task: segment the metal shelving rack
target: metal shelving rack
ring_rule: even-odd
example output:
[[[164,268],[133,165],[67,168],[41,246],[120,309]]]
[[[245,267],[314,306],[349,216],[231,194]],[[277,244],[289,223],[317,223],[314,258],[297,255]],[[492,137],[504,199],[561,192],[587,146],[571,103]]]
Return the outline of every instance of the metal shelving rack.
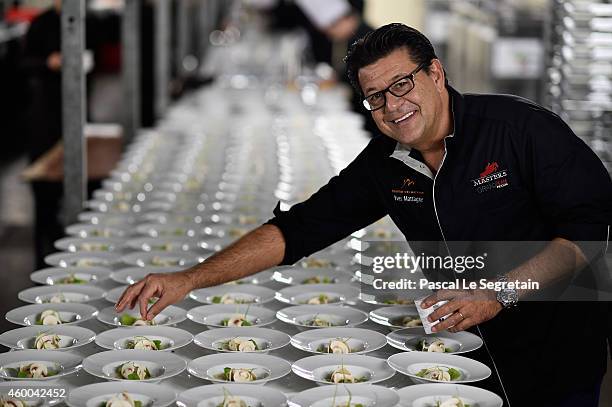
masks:
[[[612,4],[601,0],[554,0],[550,2],[546,33],[546,75],[547,79],[544,90],[547,105],[567,122],[576,134],[590,146],[599,156],[608,170],[612,171]]]

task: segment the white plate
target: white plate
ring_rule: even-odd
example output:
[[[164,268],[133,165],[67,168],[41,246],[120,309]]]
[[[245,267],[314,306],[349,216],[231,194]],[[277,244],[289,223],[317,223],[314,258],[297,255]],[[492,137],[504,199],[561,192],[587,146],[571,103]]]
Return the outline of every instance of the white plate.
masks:
[[[105,268],[93,267],[70,267],[66,268],[62,267],[55,267],[53,268],[45,268],[31,273],[30,277],[33,282],[47,285],[64,284],[62,280],[71,277],[76,277],[77,279],[85,281],[84,283],[71,283],[76,285],[80,285],[88,283],[97,283],[105,280],[109,278],[111,274],[111,270]]]
[[[276,292],[268,288],[256,285],[245,284],[239,285],[223,285],[200,289],[195,290],[190,293],[189,297],[198,302],[208,304],[228,304],[225,302],[220,301],[236,301],[242,304],[262,304],[273,300]],[[227,296],[227,298],[222,297]]]
[[[299,267],[281,267],[274,271],[273,279],[281,283],[292,285],[333,284],[348,284],[353,280],[351,275],[335,269],[324,268],[318,269],[306,269]],[[302,288],[307,289],[307,287]]]
[[[456,384],[428,383],[408,386],[398,390],[397,392],[400,398],[400,406],[405,407],[424,407],[435,406],[437,402],[443,402],[453,397],[460,397],[463,402],[472,406],[485,407],[502,407],[504,401],[497,395],[487,390],[471,386]]]
[[[37,324],[36,322],[42,312],[48,310],[54,310],[58,312],[62,321],[69,321],[60,325],[77,324],[86,321],[97,315],[98,310],[90,305],[74,303],[61,303],[59,304],[33,304],[19,307],[10,311],[6,315],[6,319],[10,322],[24,326],[38,326],[42,328],[50,326],[45,326]]]
[[[174,237],[168,237],[156,238],[146,237],[129,240],[125,244],[126,247],[137,251],[142,251],[146,252],[155,251],[173,253],[179,253],[187,251],[199,252],[207,249],[205,244],[198,239],[194,238]]]
[[[81,222],[86,222],[93,225],[102,225],[112,227],[122,227],[128,224],[133,224],[137,221],[137,217],[132,215],[113,214],[98,212],[83,212],[78,215],[78,220]]]
[[[22,380],[17,384],[13,381],[0,382],[0,397],[9,400],[12,398],[25,402],[27,407],[50,407],[59,404],[65,398],[60,396],[53,397],[53,391],[59,387],[54,383],[26,380]],[[34,390],[29,394],[34,394],[35,389],[42,389],[52,396],[41,401],[38,397],[27,398],[29,397],[14,397],[9,396],[9,392],[19,390],[25,391],[30,389]]]
[[[188,364],[188,371],[191,375],[214,382],[218,382],[229,383],[221,377],[226,367],[231,368],[253,369],[252,373],[256,376],[257,380],[248,382],[248,384],[261,384],[284,377],[291,372],[291,365],[285,360],[279,357],[264,354],[250,353],[219,353],[205,356],[195,359]]]
[[[126,237],[130,235],[130,228],[123,226],[114,226],[100,225],[85,223],[69,225],[65,230],[67,235],[76,236],[83,238],[90,237],[98,237],[121,238]]]
[[[135,267],[130,267],[115,271],[110,274],[110,278],[114,281],[118,283],[126,285],[133,284],[145,278],[149,274],[154,272],[157,273],[166,273],[180,271],[184,269],[181,267],[155,267],[153,271],[151,268]]]
[[[160,351],[173,351],[187,345],[193,341],[193,335],[186,331],[175,327],[155,326],[144,326],[142,327],[118,328],[102,332],[96,336],[96,344],[103,348],[111,350],[115,349],[118,350],[128,349],[128,341],[132,341],[134,337],[143,336],[151,340],[159,340],[163,347]]]
[[[369,315],[370,320],[378,324],[394,329],[399,329],[406,328],[406,326],[402,325],[404,318],[408,317],[405,322],[409,324],[412,323],[419,327],[423,325],[422,324],[415,305],[400,305],[398,306],[388,306],[376,309],[370,312]]]
[[[166,407],[174,404],[176,398],[176,394],[173,389],[167,386],[157,384],[137,382],[112,382],[92,384],[72,389],[65,403],[71,407],[98,407],[102,405],[111,398],[123,392],[130,394],[134,400],[141,401],[143,406],[150,407]]]
[[[320,318],[331,323],[331,327],[352,327],[363,323],[367,321],[368,317],[365,312],[347,306],[329,305],[299,305],[285,308],[280,310],[276,313],[276,317],[282,321],[298,327],[307,328],[325,328],[330,326],[319,326],[311,324],[314,318]]]
[[[400,373],[410,377],[416,383],[441,383],[441,381],[426,379],[417,376],[416,374],[423,369],[435,367],[451,368],[458,370],[461,375],[458,379],[452,381],[452,383],[470,383],[486,379],[492,374],[490,368],[480,362],[474,360],[466,357],[442,353],[424,352],[403,352],[392,355],[388,360],[388,364],[394,369]]]
[[[50,335],[58,335],[60,338],[60,348],[55,351],[73,350],[79,347],[83,346],[92,342],[96,336],[94,332],[88,329],[76,326],[69,326],[58,325],[46,327],[32,326],[6,331],[0,335],[0,344],[12,349],[19,350],[31,349],[35,350],[35,339],[39,334],[44,333]]]
[[[481,347],[483,343],[482,339],[476,335],[468,332],[463,332],[453,333],[445,331],[429,335],[425,333],[424,328],[405,328],[393,332],[387,335],[387,340],[390,345],[398,349],[405,351],[416,351],[416,346],[419,341],[425,340],[430,343],[437,338],[443,341],[446,349],[450,351],[445,353],[455,354],[466,353],[477,349]]]
[[[307,302],[322,295],[326,295],[329,304],[340,304],[358,297],[360,289],[349,284],[311,284],[309,285],[302,285],[292,286],[282,289],[276,293],[276,299],[282,302],[295,305],[311,305]],[[324,304],[315,304],[319,306]]]
[[[178,267],[187,268],[202,262],[207,257],[189,252],[171,253],[163,251],[152,251],[150,252],[139,252],[131,253],[120,258],[120,261],[128,265],[151,268],[164,267]]]
[[[146,367],[150,373],[151,378],[138,381],[143,382],[156,382],[168,379],[177,375],[186,369],[187,363],[184,359],[170,352],[153,352],[146,350],[112,350],[94,354],[83,360],[83,369],[88,373],[96,377],[109,380],[129,381],[117,375],[116,369],[127,362],[133,362],[143,367]]]
[[[165,326],[177,324],[185,320],[186,318],[186,311],[176,306],[168,306],[153,319],[156,326]],[[98,320],[104,323],[115,326],[126,326],[121,324],[120,319],[125,314],[129,315],[135,318],[140,318],[140,310],[136,307],[132,310],[125,310],[119,314],[115,312],[115,308],[111,306],[101,310],[98,315]]]
[[[363,384],[353,384],[349,386],[341,385],[329,385],[317,387],[303,391],[292,397],[289,401],[289,407],[319,407],[342,406],[347,405],[350,399],[351,407],[358,403],[366,407],[395,407],[400,399],[397,393],[393,390],[379,385]]]
[[[71,303],[83,303],[102,299],[106,295],[105,291],[95,286],[89,285],[67,284],[58,284],[60,285],[31,287],[18,293],[18,298],[22,301],[35,304],[49,303],[52,299],[57,301]]]
[[[177,405],[184,407],[217,407],[222,404],[226,395],[239,397],[251,407],[265,406],[278,407],[285,407],[287,404],[287,399],[285,395],[278,390],[267,387],[259,386],[254,386],[247,384],[228,383],[224,384],[215,384],[202,386],[190,389],[180,394],[177,400]]]
[[[292,366],[292,371],[297,375],[308,380],[324,384],[333,384],[329,379],[333,371],[343,366],[351,372],[355,378],[362,379],[361,383],[376,383],[388,379],[394,375],[395,371],[391,369],[384,359],[362,355],[352,355],[326,354],[306,357],[295,362]]]
[[[78,237],[68,237],[57,240],[54,244],[55,248],[62,251],[73,252],[112,252],[121,249],[125,241],[123,239],[99,237],[82,238]]]
[[[271,324],[276,321],[275,312],[257,305],[224,305],[216,304],[214,305],[206,305],[195,307],[188,311],[187,318],[197,323],[213,327],[225,327],[222,323],[222,321],[235,315],[246,315],[246,319],[254,326],[260,327]]]
[[[202,239],[206,241],[206,237],[218,238],[220,243],[223,245],[227,245],[232,242],[237,240],[245,235],[254,229],[255,229],[255,226],[231,225],[213,225],[204,227],[200,230],[200,234],[205,237]]]
[[[233,285],[231,286],[246,284],[253,284],[257,285],[266,283],[272,281],[273,272],[269,270],[266,270],[243,278],[238,280],[231,281],[222,285]]]
[[[342,340],[349,348],[351,354],[363,354],[377,350],[385,346],[387,342],[385,336],[370,329],[352,328],[347,328],[342,327],[338,328],[325,328],[305,331],[295,335],[291,339],[291,344],[298,349],[308,352],[318,354],[328,354],[325,347],[333,340],[338,339]]]
[[[231,328],[222,328],[209,330],[199,333],[194,339],[195,344],[209,350],[227,352],[239,352],[230,350],[227,346],[227,342],[232,339],[253,340],[257,345],[257,350],[250,353],[264,353],[281,348],[289,344],[291,338],[287,334],[272,329],[253,327],[233,327]]]
[[[35,381],[40,381],[55,380],[72,374],[78,371],[81,367],[81,362],[82,358],[67,352],[60,352],[45,350],[21,350],[23,351],[9,352],[0,354],[0,377],[6,380],[22,381],[26,380]],[[6,368],[17,369],[26,364],[35,363],[33,362],[41,363],[58,374],[41,379],[28,379],[15,377]]]
[[[114,304],[118,302],[119,299],[123,293],[128,287],[124,286],[119,286],[107,292],[105,299],[110,302]]]
[[[323,252],[312,255],[300,261],[297,265],[305,269],[327,269],[331,268],[340,269],[346,268],[352,264],[353,252],[346,250],[340,250],[338,251],[334,250],[331,252]]]
[[[79,252],[75,253],[59,252],[44,257],[44,262],[52,266],[68,268],[69,267],[79,267],[83,268],[94,267],[111,267],[117,262],[119,255],[115,253],[103,252]]]
[[[189,237],[194,238],[197,234],[197,226],[191,223],[167,223],[163,224],[157,223],[147,223],[136,226],[136,230],[137,234],[156,238],[161,237]]]

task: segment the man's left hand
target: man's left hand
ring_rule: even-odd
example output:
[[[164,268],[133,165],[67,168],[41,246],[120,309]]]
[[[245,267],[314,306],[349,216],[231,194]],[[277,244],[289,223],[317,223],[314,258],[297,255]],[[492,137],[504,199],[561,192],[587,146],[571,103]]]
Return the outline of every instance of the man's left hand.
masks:
[[[495,292],[491,290],[441,290],[426,298],[421,304],[422,308],[428,308],[438,302],[447,300],[448,302],[429,315],[428,319],[431,323],[449,314],[449,317],[443,321],[438,323],[432,327],[432,332],[439,332],[445,330],[452,332],[459,332],[494,318],[503,308],[501,304],[497,301]]]

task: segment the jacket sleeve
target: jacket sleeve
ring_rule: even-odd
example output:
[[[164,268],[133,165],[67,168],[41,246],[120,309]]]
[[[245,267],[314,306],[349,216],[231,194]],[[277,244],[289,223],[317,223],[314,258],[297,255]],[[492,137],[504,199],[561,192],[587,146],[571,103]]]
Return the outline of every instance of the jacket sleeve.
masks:
[[[592,259],[606,251],[609,234],[609,226],[612,222],[612,182],[607,171],[598,157],[559,117],[553,114],[534,114],[529,127],[527,145],[531,160],[532,170],[532,183],[541,212],[555,230],[557,236],[574,242],[582,248],[587,259]]]
[[[324,248],[336,242],[352,233],[372,223],[386,215],[386,210],[378,192],[375,180],[370,171],[370,160],[369,153],[372,149],[374,140],[372,140],[356,159],[318,191],[305,201],[295,205],[288,211],[282,212],[279,204],[274,211],[275,217],[267,222],[276,226],[280,229],[284,237],[286,245],[284,258],[281,264],[285,265],[294,263],[300,259]]]

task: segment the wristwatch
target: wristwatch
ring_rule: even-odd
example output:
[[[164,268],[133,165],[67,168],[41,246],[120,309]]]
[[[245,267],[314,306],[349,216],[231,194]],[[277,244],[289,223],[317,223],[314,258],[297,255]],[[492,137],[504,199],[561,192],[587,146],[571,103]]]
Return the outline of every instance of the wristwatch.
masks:
[[[496,297],[497,301],[506,309],[515,306],[518,302],[518,293],[516,289],[508,288],[506,287],[497,292]],[[508,281],[507,277],[504,275],[500,275],[496,281],[500,282],[504,282],[504,283]]]

